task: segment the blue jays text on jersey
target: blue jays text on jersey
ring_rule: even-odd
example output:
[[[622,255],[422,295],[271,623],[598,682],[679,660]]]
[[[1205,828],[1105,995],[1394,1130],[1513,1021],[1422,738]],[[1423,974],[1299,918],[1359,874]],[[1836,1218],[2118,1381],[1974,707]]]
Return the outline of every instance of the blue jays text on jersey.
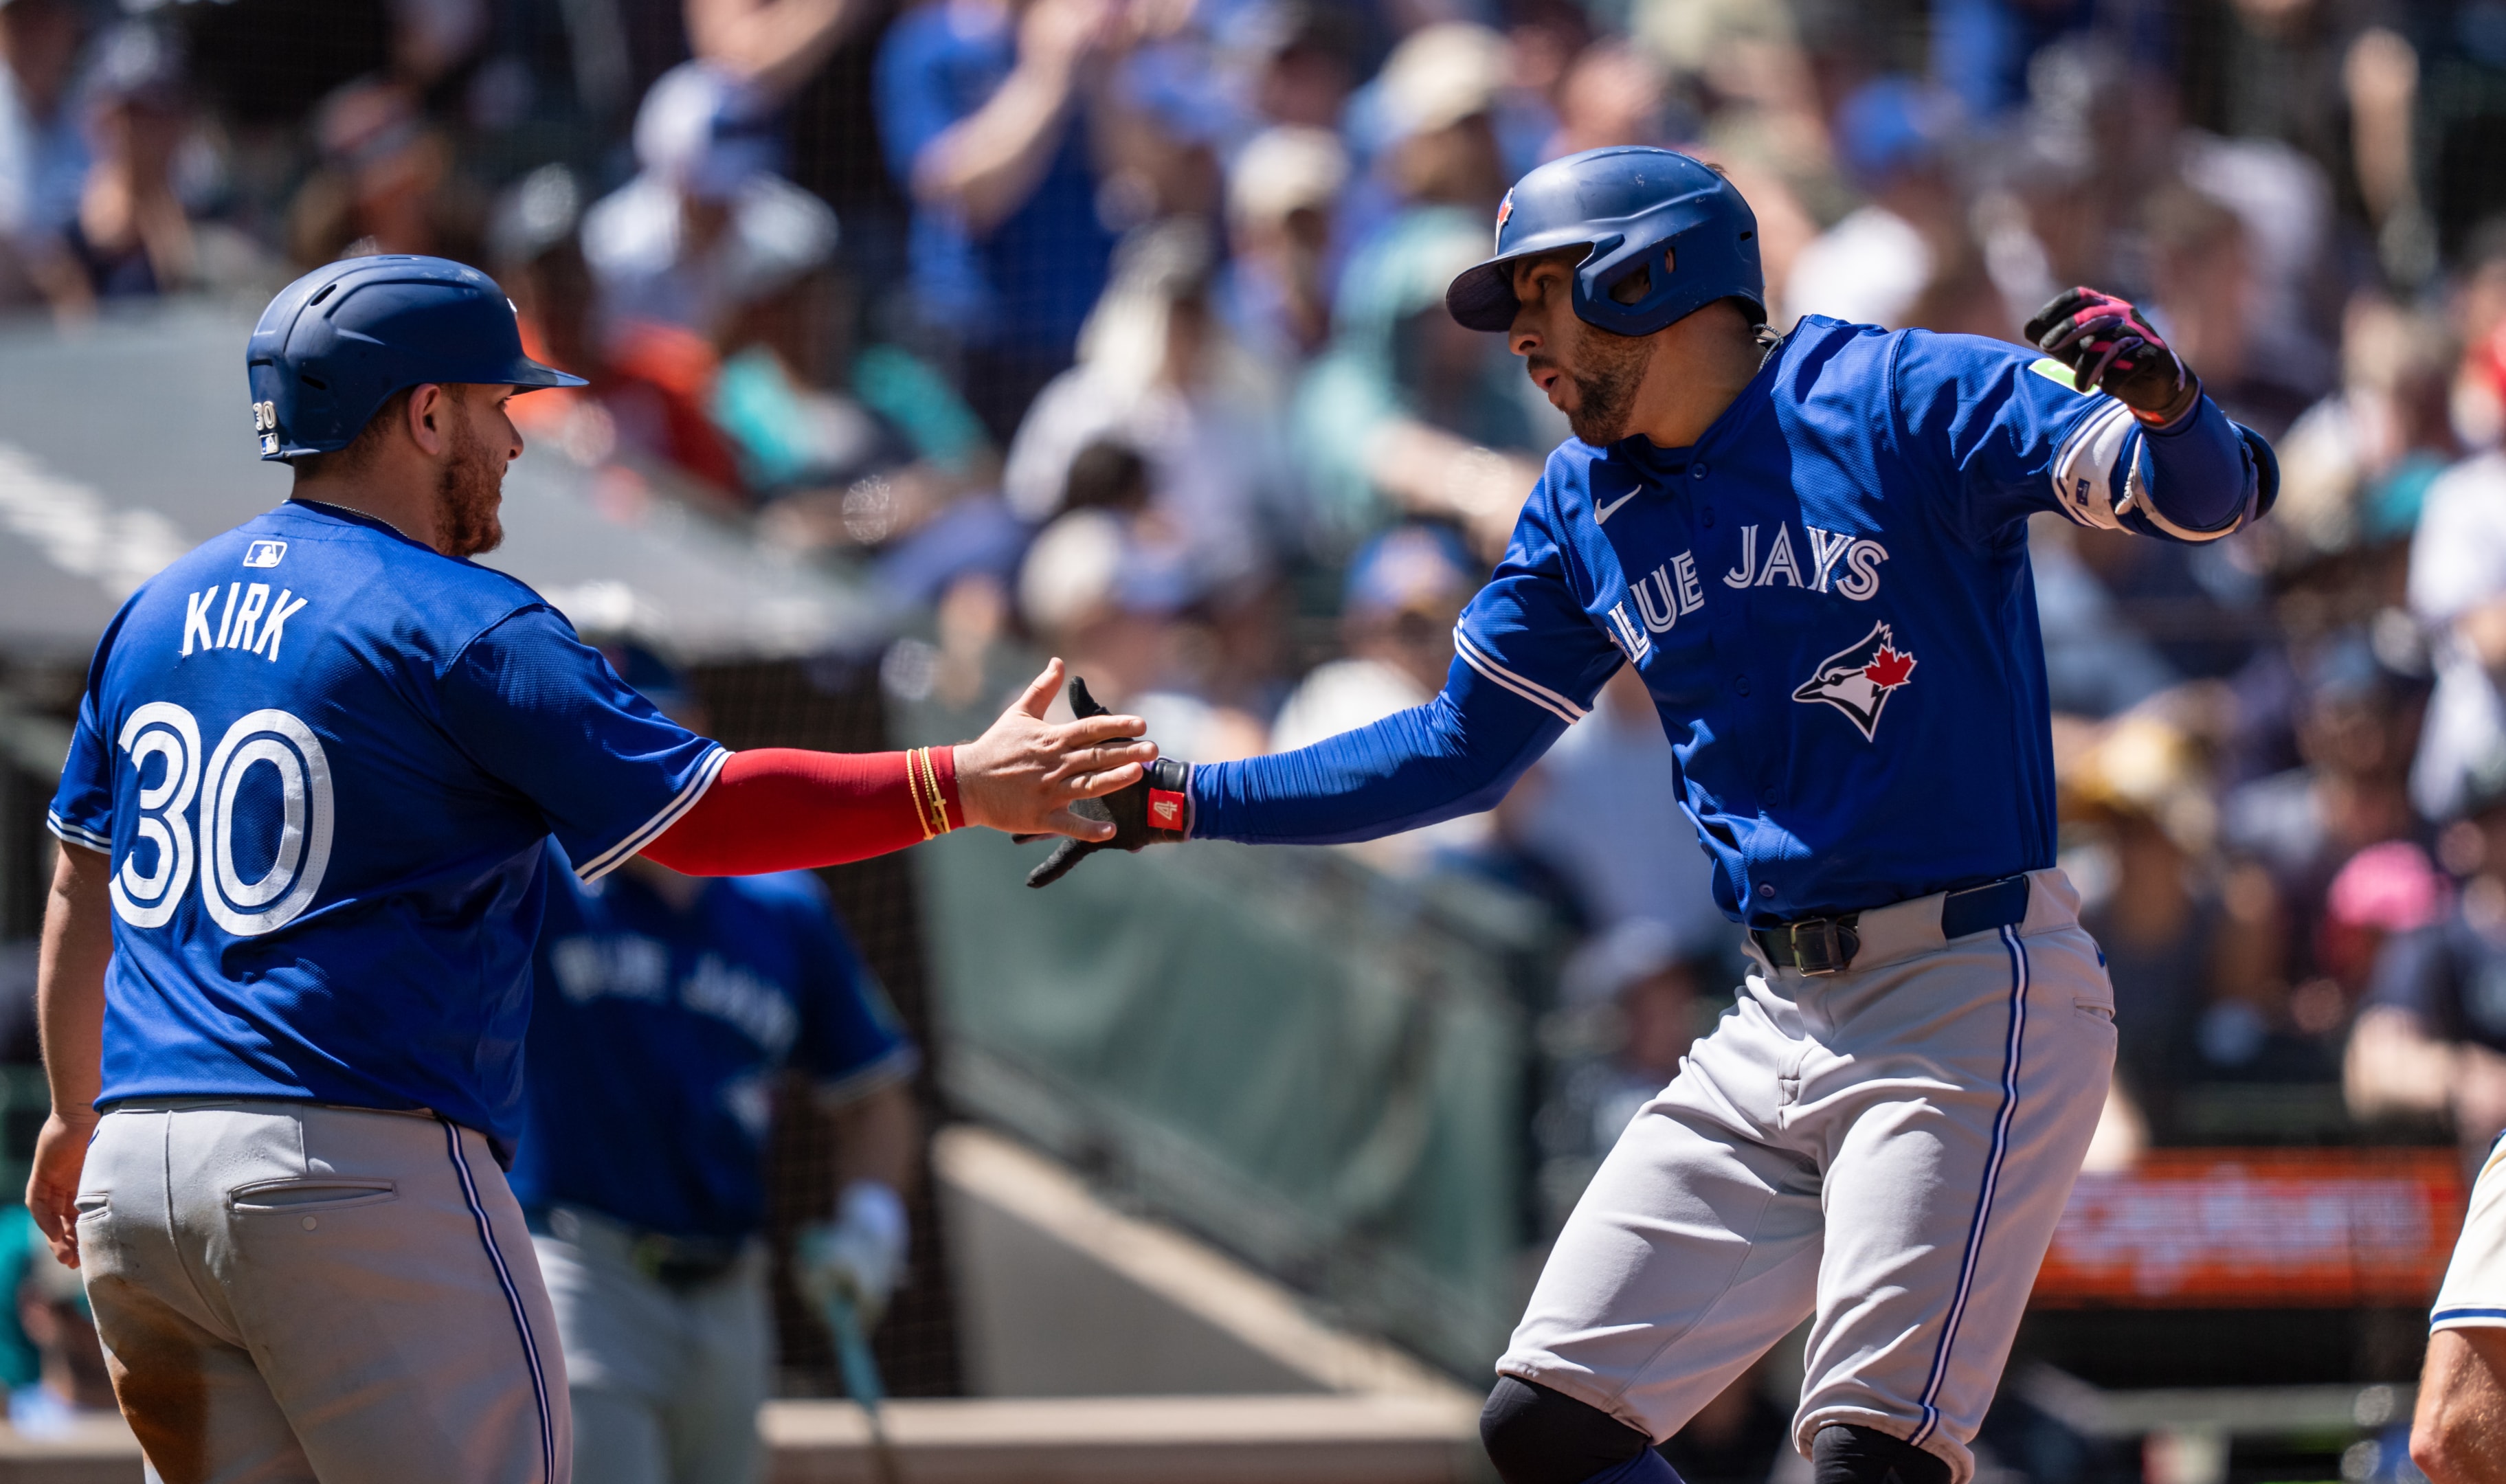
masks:
[[[1716,867],[1716,895],[1727,914],[1757,925],[1870,907],[2052,865],[2056,828],[2048,707],[2023,517],[2050,510],[2087,526],[2197,542],[2225,537],[2252,516],[2275,477],[2268,448],[2204,401],[2183,424],[2153,434],[2111,397],[2073,389],[2070,370],[1997,340],[1849,326],[1810,316],[1775,347],[1749,385],[1690,448],[1664,451],[1637,436],[1599,449],[1572,440],[1552,454],[1494,576],[1461,615],[1446,690],[1428,705],[1298,752],[1194,768],[1194,834],[1264,842],[1363,839],[1491,805],[1625,662],[1637,666],[1669,732],[1687,808]]]
[[[109,626],[94,656],[50,824],[63,840],[110,854],[115,950],[107,974],[101,1103],[178,1094],[297,1098],[359,1107],[431,1110],[507,1141],[517,1133],[531,951],[542,906],[542,843],[554,834],[594,876],[643,848],[698,800],[729,754],[657,713],[522,583],[408,540],[380,522],[333,507],[291,502],[200,546],[140,587]]]
[[[523,1129],[510,1183],[526,1210],[561,1203],[583,1206],[637,1227],[680,1236],[738,1239],[762,1229],[767,1214],[763,1165],[773,1080],[786,1066],[807,1073],[824,1092],[841,1098],[911,1075],[918,1061],[883,993],[839,923],[817,879],[800,872],[706,880],[684,909],[671,905],[630,871],[586,886],[552,868],[548,911],[535,965]]]

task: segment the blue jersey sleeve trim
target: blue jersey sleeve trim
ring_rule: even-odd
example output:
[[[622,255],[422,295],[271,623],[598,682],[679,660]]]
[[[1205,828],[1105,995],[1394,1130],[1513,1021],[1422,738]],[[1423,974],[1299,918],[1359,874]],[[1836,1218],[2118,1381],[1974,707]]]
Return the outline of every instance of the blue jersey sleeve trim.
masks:
[[[1477,672],[1501,688],[1571,724],[1588,715],[1587,709],[1561,693],[1531,681],[1498,664],[1471,641],[1460,625],[1455,625],[1453,636],[1457,656]]]
[[[690,783],[662,809],[607,850],[591,858],[577,869],[578,878],[586,885],[595,882],[650,844],[701,799],[731,756],[730,749],[717,746],[702,760]]]
[[[52,832],[63,841],[109,853],[114,846],[110,836],[85,830],[66,821],[55,811],[47,811],[47,823]]]
[[[2205,397],[2177,428],[2154,432],[2144,427],[2126,405],[2112,401],[2073,428],[2058,446],[2051,472],[2055,507],[2075,523],[2092,528],[2125,530],[2195,544],[2216,541],[2243,527],[2259,511],[2260,462],[2251,452],[2251,440]]]
[[[840,1077],[816,1078],[813,1082],[814,1095],[822,1105],[839,1105],[855,1101],[882,1087],[909,1080],[920,1070],[921,1058],[918,1049],[910,1042],[894,1046],[889,1052]]]

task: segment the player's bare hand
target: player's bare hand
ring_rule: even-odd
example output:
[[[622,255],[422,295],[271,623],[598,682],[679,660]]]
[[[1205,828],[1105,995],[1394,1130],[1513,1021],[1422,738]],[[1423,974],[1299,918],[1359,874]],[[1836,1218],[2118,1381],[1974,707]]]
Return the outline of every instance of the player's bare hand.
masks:
[[[80,1265],[76,1228],[76,1201],[89,1144],[98,1120],[90,1111],[83,1119],[65,1119],[57,1111],[48,1117],[39,1134],[25,1198],[30,1214],[61,1264],[74,1269]]]
[[[1102,715],[1055,725],[1044,719],[1065,670],[1056,657],[982,736],[954,748],[958,799],[967,822],[1016,833],[1056,833],[1086,840],[1109,840],[1116,831],[1111,821],[1087,819],[1071,811],[1069,804],[1114,793],[1140,781],[1145,764],[1157,758],[1157,745],[1142,738],[1146,724],[1135,716]]]

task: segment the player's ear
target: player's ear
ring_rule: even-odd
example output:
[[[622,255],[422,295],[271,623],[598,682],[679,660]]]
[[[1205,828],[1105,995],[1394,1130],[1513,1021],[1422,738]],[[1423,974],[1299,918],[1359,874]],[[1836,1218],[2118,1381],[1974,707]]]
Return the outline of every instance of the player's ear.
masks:
[[[421,383],[411,391],[406,414],[408,431],[423,452],[432,457],[441,455],[449,444],[451,434],[450,419],[453,413],[449,387],[437,383]]]

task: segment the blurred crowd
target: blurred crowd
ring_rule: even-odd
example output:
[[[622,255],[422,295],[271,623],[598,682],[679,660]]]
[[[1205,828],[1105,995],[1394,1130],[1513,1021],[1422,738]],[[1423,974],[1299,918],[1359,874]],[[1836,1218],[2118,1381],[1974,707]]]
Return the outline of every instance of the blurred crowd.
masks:
[[[2060,286],[2092,283],[2144,303],[2230,412],[2275,442],[2285,485],[2274,518],[2224,543],[2186,548],[2040,521],[2033,553],[2055,703],[2068,866],[2117,979],[2124,1062],[2098,1158],[2155,1144],[2345,1138],[2381,1130],[2481,1144],[2506,1126],[2506,13],[2492,0],[5,0],[0,26],[0,292],[72,323],[131,296],[256,290],[342,253],[426,251],[476,262],[507,285],[536,354],[592,381],[515,404],[539,453],[594,469],[604,500],[675,500],[876,584],[911,619],[883,673],[908,699],[981,685],[991,647],[1023,642],[1058,653],[1177,757],[1212,760],[1296,746],[1426,699],[1443,683],[1452,619],[1490,564],[1547,448],[1566,431],[1494,338],[1458,330],[1441,308],[1447,280],[1484,253],[1505,185],[1542,159],[1607,143],[1669,144],[1722,167],[1756,208],[1777,330],[1804,314],[2005,337]],[[1711,1017],[1736,968],[1644,692],[1626,675],[1496,811],[1354,850],[1389,875],[1471,872],[1548,901],[1581,942],[1541,1020],[1555,1075],[1534,1136],[1561,1199]]]

